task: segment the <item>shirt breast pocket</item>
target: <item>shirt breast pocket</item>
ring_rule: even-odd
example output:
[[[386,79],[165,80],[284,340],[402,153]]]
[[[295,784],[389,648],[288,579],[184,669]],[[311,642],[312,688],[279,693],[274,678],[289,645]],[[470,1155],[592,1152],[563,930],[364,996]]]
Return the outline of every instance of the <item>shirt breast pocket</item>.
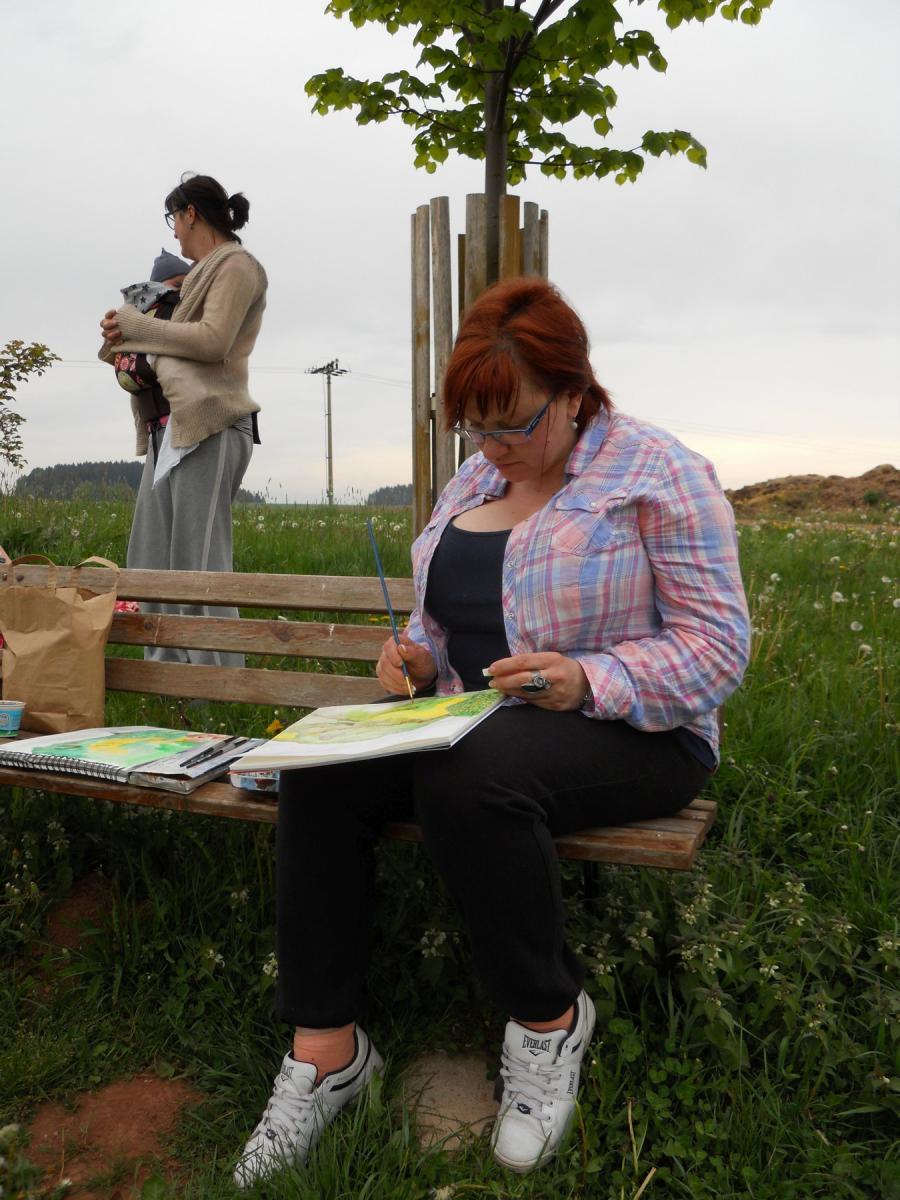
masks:
[[[622,517],[625,501],[624,495],[593,496],[577,494],[561,497],[557,504],[557,524],[551,536],[552,549],[558,553],[586,557],[594,554],[608,552],[620,544],[626,535]]]

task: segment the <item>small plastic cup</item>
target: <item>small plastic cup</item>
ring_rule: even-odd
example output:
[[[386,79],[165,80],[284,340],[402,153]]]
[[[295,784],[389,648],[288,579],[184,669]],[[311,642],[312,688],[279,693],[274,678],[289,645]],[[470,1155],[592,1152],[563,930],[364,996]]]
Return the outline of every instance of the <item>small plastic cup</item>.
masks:
[[[0,700],[0,738],[13,737],[19,732],[22,716],[26,706],[24,702],[9,700]]]

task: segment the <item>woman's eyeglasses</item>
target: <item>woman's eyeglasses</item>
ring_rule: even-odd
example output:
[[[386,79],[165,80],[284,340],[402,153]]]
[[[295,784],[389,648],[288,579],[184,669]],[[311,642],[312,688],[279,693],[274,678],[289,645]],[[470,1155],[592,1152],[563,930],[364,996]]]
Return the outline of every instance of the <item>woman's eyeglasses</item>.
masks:
[[[478,446],[482,446],[489,437],[501,445],[514,445],[526,443],[532,436],[547,410],[556,397],[552,395],[535,415],[526,427],[522,428],[487,430],[479,430],[460,425],[452,427],[451,432],[469,441]]]
[[[165,213],[165,221],[169,228],[174,230],[174,224],[176,213],[183,211],[183,206]]]

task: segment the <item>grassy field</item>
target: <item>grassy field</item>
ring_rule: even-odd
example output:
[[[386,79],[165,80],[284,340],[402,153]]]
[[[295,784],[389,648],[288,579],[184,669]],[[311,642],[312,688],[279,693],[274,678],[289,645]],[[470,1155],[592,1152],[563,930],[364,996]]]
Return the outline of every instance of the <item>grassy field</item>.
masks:
[[[710,788],[721,815],[695,870],[687,875],[603,868],[596,912],[584,908],[576,870],[566,866],[570,933],[586,963],[600,1021],[582,1086],[581,1121],[557,1163],[527,1178],[508,1176],[493,1164],[484,1138],[457,1155],[418,1148],[403,1105],[402,1070],[423,1049],[497,1048],[503,1027],[473,977],[454,913],[419,849],[396,844],[379,848],[379,948],[366,1024],[390,1060],[387,1078],[370,1103],[332,1125],[305,1171],[287,1173],[259,1191],[265,1197],[448,1200],[451,1196],[794,1200],[900,1196],[900,1009],[898,685],[900,681],[900,528],[872,514],[753,520],[740,526],[743,567],[753,616],[753,654],[745,685],[727,706],[723,763]],[[229,1166],[264,1102],[288,1032],[269,1019],[274,974],[272,830],[20,792],[0,796],[0,1121],[22,1126],[0,1134],[0,1195],[25,1196],[28,1186],[26,1125],[38,1104],[144,1070],[190,1079],[206,1098],[183,1122],[171,1147],[185,1171],[177,1185],[155,1175],[144,1188],[146,1200],[233,1196]],[[235,528],[236,570],[373,573],[361,510],[265,507],[240,509]],[[95,553],[123,562],[131,512],[124,503],[32,503],[0,496],[0,540],[11,553],[42,552],[68,564]],[[55,949],[44,939],[47,908],[89,872],[107,880],[111,913],[76,952]],[[379,512],[379,539],[388,574],[408,574],[408,517],[396,511]]]

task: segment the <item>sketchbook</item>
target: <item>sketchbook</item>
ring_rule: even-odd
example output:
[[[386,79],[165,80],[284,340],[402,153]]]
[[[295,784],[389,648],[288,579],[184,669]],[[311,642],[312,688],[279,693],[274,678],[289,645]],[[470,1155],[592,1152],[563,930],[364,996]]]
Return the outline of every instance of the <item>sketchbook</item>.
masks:
[[[495,691],[487,689],[448,696],[351,706],[327,706],[318,709],[283,730],[272,739],[242,755],[229,769],[233,772],[250,772],[327,765],[390,755],[451,747],[504,702],[505,696]]]
[[[18,740],[0,748],[0,765],[88,777],[188,794],[203,784],[226,773],[235,759],[251,748],[260,745],[263,739],[177,730],[148,726],[127,726],[89,729]]]

